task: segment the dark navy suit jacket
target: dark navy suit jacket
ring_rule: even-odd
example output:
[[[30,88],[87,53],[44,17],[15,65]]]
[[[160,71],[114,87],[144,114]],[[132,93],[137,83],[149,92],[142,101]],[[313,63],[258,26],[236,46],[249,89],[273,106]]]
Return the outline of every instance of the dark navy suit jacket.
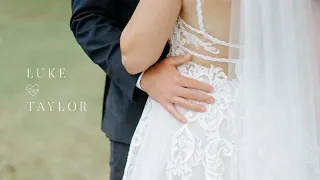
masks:
[[[93,62],[100,66],[107,73],[103,103],[102,129],[111,140],[117,141],[129,144],[133,135],[135,129],[143,111],[147,98],[147,94],[142,91],[135,86],[138,79],[139,75],[129,75],[121,63],[120,37],[122,31],[128,22],[138,4],[138,0],[72,0],[72,15],[70,25],[72,31],[77,41],[85,52]],[[168,47],[167,45],[161,59],[167,55]]]

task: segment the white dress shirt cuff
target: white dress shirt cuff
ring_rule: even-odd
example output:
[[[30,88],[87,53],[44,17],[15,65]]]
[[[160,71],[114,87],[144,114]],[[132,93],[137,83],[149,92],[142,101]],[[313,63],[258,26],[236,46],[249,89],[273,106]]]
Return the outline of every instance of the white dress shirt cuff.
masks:
[[[136,84],[136,87],[143,91],[144,91],[141,87],[140,82],[142,77],[144,73],[145,72],[142,72],[139,77]]]

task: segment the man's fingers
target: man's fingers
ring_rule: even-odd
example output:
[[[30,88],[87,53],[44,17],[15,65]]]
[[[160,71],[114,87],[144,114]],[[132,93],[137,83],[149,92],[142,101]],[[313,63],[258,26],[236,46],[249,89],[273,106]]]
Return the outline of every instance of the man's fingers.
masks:
[[[176,98],[172,98],[172,102],[175,104],[180,106],[186,109],[191,110],[197,112],[204,112],[206,111],[206,107],[205,106],[200,104],[196,104],[185,99],[180,97],[174,97]]]
[[[188,88],[192,89],[201,90],[208,93],[212,93],[214,90],[212,86],[206,83],[190,78],[182,76],[181,79],[182,77],[181,82],[180,80],[182,86]]]
[[[168,103],[165,107],[166,110],[176,119],[182,123],[185,124],[187,123],[187,121],[183,115],[180,114],[182,113],[178,112],[178,111],[174,105],[170,103]]]
[[[177,67],[178,66],[179,66],[186,63],[192,59],[192,55],[188,54],[187,55],[181,56],[173,56],[168,58],[168,61],[170,61],[170,65],[171,64]]]
[[[203,102],[209,104],[213,104],[215,100],[214,99],[212,96],[199,92],[186,88],[180,88],[182,89],[177,92],[177,96],[182,97],[185,99],[196,100],[194,101]]]

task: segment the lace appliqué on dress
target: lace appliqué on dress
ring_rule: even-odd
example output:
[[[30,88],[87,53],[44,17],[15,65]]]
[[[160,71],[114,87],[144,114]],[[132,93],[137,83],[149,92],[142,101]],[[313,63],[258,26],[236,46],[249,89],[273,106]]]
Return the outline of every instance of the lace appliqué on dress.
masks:
[[[201,169],[204,176],[203,180],[223,180],[224,174],[226,168],[224,162],[228,161],[228,168],[232,167],[232,163],[236,156],[237,147],[234,141],[234,123],[238,109],[237,108],[237,87],[238,83],[235,81],[229,81],[227,77],[224,73],[221,68],[214,68],[216,67],[207,68],[193,63],[189,63],[179,67],[178,69],[182,75],[202,81],[215,87],[215,91],[211,94],[217,101],[213,104],[205,104],[207,108],[207,112],[201,113],[181,109],[188,121],[188,124],[181,126],[176,132],[172,140],[170,151],[170,157],[166,168],[167,178],[170,180],[176,179],[183,180],[189,180],[193,178],[193,171]]]
[[[217,58],[210,56],[208,56],[201,54],[186,47],[186,45],[194,45],[197,49],[201,46],[204,50],[216,55],[221,53],[220,52],[214,45],[218,44],[226,46],[233,48],[240,48],[240,46],[222,41],[215,38],[210,35],[204,31],[200,31],[186,23],[183,19],[179,17],[176,24],[175,25],[170,37],[170,43],[172,50],[172,56],[176,56],[178,55],[185,54],[186,52],[191,54],[202,59],[210,61],[223,62],[229,62],[236,63],[240,61],[237,59],[221,58]],[[202,36],[209,41],[206,41],[206,42],[202,40],[194,34],[192,33],[195,33]],[[187,31],[190,30],[191,32]]]

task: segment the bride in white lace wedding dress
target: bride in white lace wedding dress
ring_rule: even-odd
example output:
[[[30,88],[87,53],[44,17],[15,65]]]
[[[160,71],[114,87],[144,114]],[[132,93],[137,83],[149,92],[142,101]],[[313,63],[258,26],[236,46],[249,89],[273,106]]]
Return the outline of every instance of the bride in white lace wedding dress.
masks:
[[[292,33],[280,31],[287,28],[285,22],[280,20],[277,24],[277,12],[271,9],[278,7],[280,19],[284,17],[280,11],[285,8],[285,4],[290,7],[283,13],[290,14],[299,9],[299,5],[305,7],[309,5],[305,0],[290,0],[278,4],[273,0],[266,4],[266,0],[245,0],[233,2],[229,0],[182,0],[179,15],[170,36],[170,51],[168,56],[191,54],[193,58],[191,62],[178,67],[179,72],[183,75],[212,85],[215,90],[210,95],[215,98],[215,104],[204,104],[207,111],[202,113],[195,112],[178,107],[179,111],[186,117],[188,124],[182,124],[176,120],[157,102],[149,98],[132,140],[127,163],[123,180],[320,180],[319,169],[320,165],[319,152],[319,128],[316,128],[319,109],[315,109],[314,101],[318,94],[314,89],[319,88],[318,69],[312,69],[315,57],[305,54],[302,45],[313,44],[306,41],[299,41],[299,46],[294,45],[296,41],[289,38],[305,34],[299,28]],[[299,53],[278,52],[284,46],[300,52],[306,60],[304,63],[298,64]],[[307,84],[295,76],[295,71],[300,68],[310,80]],[[307,16],[305,12],[302,16],[296,15],[297,24],[290,28],[298,28]],[[297,63],[289,71],[284,66],[286,62]],[[263,25],[275,23],[281,28],[273,27],[273,29]],[[281,33],[288,34],[288,39],[281,40]],[[281,63],[276,60],[288,58],[292,60]],[[299,84],[306,88],[301,90],[295,84]],[[290,88],[297,88],[294,93],[289,92]],[[271,84],[276,87],[277,91],[273,91]],[[306,51],[313,54],[309,46]],[[143,5],[136,10],[143,11]],[[296,103],[301,103],[301,106],[292,105]],[[144,3],[149,0],[143,0],[139,3]],[[267,78],[275,76],[271,81]],[[259,58],[261,61],[250,60]],[[296,102],[290,99],[296,97]],[[291,83],[292,78],[297,81]],[[176,2],[171,1],[174,7]],[[268,66],[271,70],[262,67]],[[249,33],[247,27],[252,29]],[[280,44],[275,44],[277,39]],[[247,30],[241,34],[243,29]],[[246,19],[246,23],[241,22]]]

